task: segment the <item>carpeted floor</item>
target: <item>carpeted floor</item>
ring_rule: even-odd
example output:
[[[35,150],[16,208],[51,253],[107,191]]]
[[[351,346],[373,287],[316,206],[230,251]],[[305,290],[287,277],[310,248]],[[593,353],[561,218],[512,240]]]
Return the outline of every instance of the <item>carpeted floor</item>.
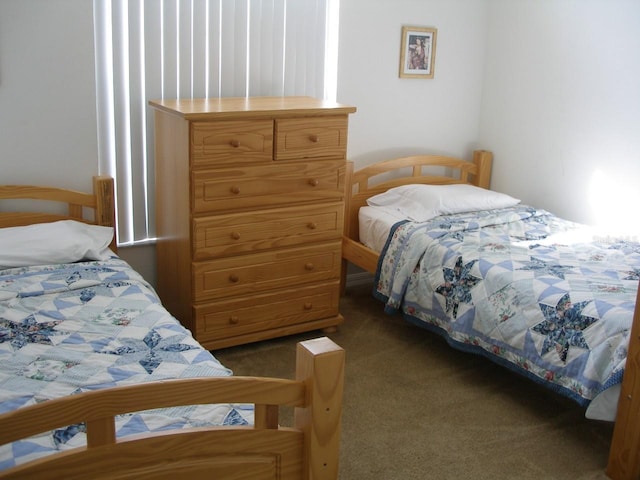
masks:
[[[458,351],[450,347],[438,336],[403,322],[401,318],[384,314],[382,304],[371,296],[371,285],[350,287],[340,302],[345,322],[331,338],[347,351],[340,463],[340,479],[345,480],[476,479],[569,480],[606,479],[605,471],[613,424],[584,419],[584,410],[575,404],[480,357]],[[216,357],[238,375],[280,376],[293,379],[296,341],[323,335],[320,331],[215,351]],[[281,422],[289,424],[292,414],[284,411]]]

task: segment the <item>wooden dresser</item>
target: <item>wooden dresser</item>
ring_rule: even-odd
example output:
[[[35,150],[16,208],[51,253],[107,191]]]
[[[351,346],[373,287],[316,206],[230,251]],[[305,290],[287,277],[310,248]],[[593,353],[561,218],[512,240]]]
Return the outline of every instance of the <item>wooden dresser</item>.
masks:
[[[206,349],[216,349],[315,329],[334,327],[343,320],[338,310],[344,206],[344,182],[349,114],[356,108],[307,97],[248,97],[150,101],[155,113],[155,153],[157,240],[157,290],[165,307],[183,323]]]

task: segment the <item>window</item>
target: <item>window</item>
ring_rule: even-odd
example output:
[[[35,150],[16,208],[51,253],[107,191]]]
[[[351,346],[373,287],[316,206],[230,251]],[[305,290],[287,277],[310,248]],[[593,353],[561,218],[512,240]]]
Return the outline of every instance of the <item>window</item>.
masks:
[[[94,11],[99,158],[100,173],[115,177],[118,221],[118,245],[129,245],[152,241],[155,235],[154,222],[153,117],[147,103],[149,99],[210,97],[306,95],[335,100],[337,69],[337,41],[339,0],[94,0]]]

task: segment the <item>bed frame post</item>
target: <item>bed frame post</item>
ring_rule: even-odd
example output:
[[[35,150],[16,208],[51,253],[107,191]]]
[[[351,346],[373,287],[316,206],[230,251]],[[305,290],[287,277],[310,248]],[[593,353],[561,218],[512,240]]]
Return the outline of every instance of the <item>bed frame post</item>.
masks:
[[[304,478],[308,480],[334,480],[338,478],[339,452],[344,374],[345,351],[326,336],[298,343],[296,355],[296,380],[305,382],[307,389],[306,407],[295,408],[294,419],[295,427],[303,430],[305,438],[305,455]]]
[[[484,150],[475,150],[473,156],[473,161],[476,165],[478,169],[478,172],[475,177],[474,182],[477,186],[488,189],[490,188],[491,173],[493,156],[492,152]]]
[[[115,210],[114,187],[114,182],[113,178],[105,176],[93,176],[93,189],[96,200],[95,219],[95,224],[103,226],[109,226],[114,228],[114,236],[110,248],[117,254],[117,243]]]
[[[353,194],[353,185],[354,161],[346,161],[345,178],[344,205],[344,215],[343,238],[353,238],[352,233],[352,226],[351,201]],[[344,295],[346,288],[346,280],[349,262],[345,259],[343,254],[342,259],[340,281],[340,295]],[[345,248],[343,239],[343,249]]]
[[[640,327],[640,287],[636,299],[636,304],[630,336],[625,371],[618,403],[618,410],[610,450],[607,471],[607,475],[614,480],[637,480],[640,476]]]

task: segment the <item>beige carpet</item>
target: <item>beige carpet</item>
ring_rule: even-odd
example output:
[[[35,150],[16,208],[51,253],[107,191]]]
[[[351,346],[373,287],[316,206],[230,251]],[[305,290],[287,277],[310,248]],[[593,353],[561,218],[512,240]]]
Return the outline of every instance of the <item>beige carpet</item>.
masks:
[[[460,352],[448,346],[439,336],[405,323],[401,318],[384,314],[382,304],[371,296],[370,285],[349,288],[340,303],[345,322],[331,338],[345,349],[347,355],[340,464],[340,478],[344,480],[475,479],[546,479],[569,480],[604,479],[612,428],[612,424],[587,420],[582,409],[575,404],[478,356]],[[215,356],[239,375],[279,376],[293,378],[296,341],[321,336],[321,331],[216,351]],[[284,411],[283,423],[290,424],[291,412]]]

